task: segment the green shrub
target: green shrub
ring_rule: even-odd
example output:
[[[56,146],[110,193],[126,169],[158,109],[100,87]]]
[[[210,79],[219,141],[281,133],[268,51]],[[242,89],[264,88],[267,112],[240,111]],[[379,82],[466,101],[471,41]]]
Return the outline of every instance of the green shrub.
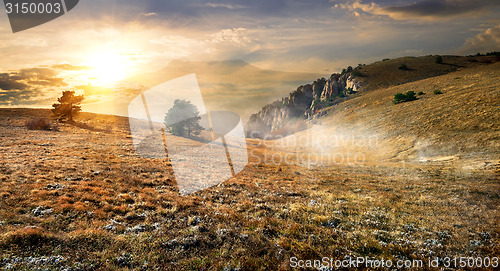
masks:
[[[420,92],[419,91],[417,95],[420,95],[418,96],[423,95],[425,94],[425,93],[421,91]]]
[[[405,94],[401,93],[397,93],[394,97],[393,103],[396,104],[404,102],[412,101],[417,99],[416,95],[414,91],[409,91]]]
[[[406,66],[408,65],[403,64],[402,65],[398,67],[398,69],[403,70],[408,70],[410,69]]]
[[[416,98],[416,93],[413,91],[408,91],[406,94],[408,100],[415,100]]]
[[[343,69],[341,73],[341,75],[345,75],[344,74],[352,72],[353,70],[352,66],[348,66],[348,68],[347,69]]]
[[[393,103],[394,101],[395,105],[397,103],[404,102],[406,98],[406,95],[402,93],[397,93],[394,97]]]
[[[437,56],[435,62],[436,63],[440,64],[441,62],[442,64],[443,60],[442,56]]]
[[[434,92],[435,95],[443,94],[443,92],[439,89],[435,89]]]

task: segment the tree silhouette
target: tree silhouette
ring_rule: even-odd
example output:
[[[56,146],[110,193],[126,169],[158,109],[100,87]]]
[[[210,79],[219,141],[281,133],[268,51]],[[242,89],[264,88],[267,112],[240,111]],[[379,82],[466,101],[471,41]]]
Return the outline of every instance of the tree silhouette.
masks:
[[[81,111],[81,107],[78,105],[83,101],[84,97],[81,95],[75,95],[75,91],[63,91],[62,96],[57,99],[58,103],[55,103],[51,106],[54,107],[52,111],[55,117],[59,121],[64,120],[73,121],[73,117],[79,112]]]
[[[200,119],[199,112],[196,106],[192,104],[188,101],[178,99],[174,101],[174,105],[170,108],[166,114],[164,119],[164,123],[167,128],[173,135],[185,137],[189,137],[192,135],[199,135],[203,127],[199,123]]]

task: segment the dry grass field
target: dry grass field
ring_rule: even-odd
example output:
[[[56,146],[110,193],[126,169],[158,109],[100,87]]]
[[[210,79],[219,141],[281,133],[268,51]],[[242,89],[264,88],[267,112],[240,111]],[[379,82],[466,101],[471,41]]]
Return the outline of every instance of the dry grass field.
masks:
[[[250,164],[235,177],[221,184],[187,196],[179,196],[172,169],[166,160],[142,158],[135,154],[126,118],[85,113],[79,115],[74,124],[61,123],[56,131],[27,130],[26,121],[41,117],[50,118],[50,111],[39,109],[0,109],[0,268],[15,270],[291,270],[291,257],[306,260],[329,258],[362,257],[391,260],[424,260],[424,270],[430,257],[498,257],[500,236],[499,221],[500,186],[499,179],[499,64],[490,64],[412,83],[370,92],[334,107],[313,132],[313,136],[337,134],[350,135],[343,145],[331,146],[330,152],[345,153],[345,145],[350,145],[352,153],[363,153],[363,159],[355,162],[317,160],[313,163],[285,163],[281,158],[289,154],[298,159],[318,151],[308,136],[298,149],[285,149],[280,141],[266,142],[248,139]],[[415,101],[394,105],[391,100],[395,93],[408,90],[426,92]],[[362,139],[364,135],[377,135],[377,144],[365,146],[348,143]],[[431,91],[441,88],[444,94],[434,95]]]

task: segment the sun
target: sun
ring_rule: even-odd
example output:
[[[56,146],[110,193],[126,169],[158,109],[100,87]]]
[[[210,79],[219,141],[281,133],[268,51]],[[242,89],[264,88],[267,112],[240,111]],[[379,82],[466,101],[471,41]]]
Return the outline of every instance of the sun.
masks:
[[[90,67],[88,75],[89,79],[93,85],[108,86],[112,85],[124,79],[128,76],[133,65],[130,59],[124,54],[123,54],[109,50],[94,53],[88,58],[85,64],[86,66]]]

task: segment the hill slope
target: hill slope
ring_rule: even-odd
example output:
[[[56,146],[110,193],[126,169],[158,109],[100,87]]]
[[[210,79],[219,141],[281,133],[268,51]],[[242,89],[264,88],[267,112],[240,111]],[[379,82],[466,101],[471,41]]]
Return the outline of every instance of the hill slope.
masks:
[[[430,162],[452,161],[468,168],[476,167],[494,169],[498,169],[500,153],[500,63],[464,69],[444,75],[388,88],[363,93],[328,109],[312,128],[295,134],[278,142],[287,146],[282,142],[295,142],[300,139],[301,151],[313,153],[344,153],[348,150],[354,153],[362,154],[365,159],[372,162],[389,161]],[[392,104],[395,93],[406,93],[407,91],[424,92],[416,101]],[[442,90],[443,94],[433,94],[436,89]],[[478,163],[469,163],[475,159]]]
[[[50,110],[18,109],[0,109],[0,258],[0,268],[20,270],[56,270],[77,267],[82,270],[219,270],[231,268],[245,270],[274,269],[289,270],[291,257],[310,259],[321,257],[323,252],[333,259],[352,257],[421,260],[427,262],[428,257],[443,257],[451,255],[490,258],[498,255],[499,233],[497,225],[499,200],[498,177],[475,171],[471,174],[452,174],[426,164],[411,167],[354,164],[320,165],[316,167],[303,167],[285,162],[264,160],[268,153],[273,159],[285,156],[286,152],[269,149],[271,143],[249,139],[249,164],[240,174],[222,184],[185,196],[179,196],[174,173],[167,160],[140,157],[134,152],[126,118],[83,113],[77,117],[74,125],[62,124],[58,131],[27,130],[24,124],[30,119],[50,116]],[[416,102],[394,105],[389,100],[392,88],[383,100],[368,95],[354,99],[325,119],[323,131],[351,129],[353,137],[361,137],[368,130],[386,131],[378,125],[398,126],[401,122],[393,115],[405,107],[417,110]],[[357,109],[371,110],[387,119],[382,121],[359,115],[349,119],[350,111]],[[330,116],[342,116],[346,124],[337,122],[327,123]],[[408,127],[390,129],[404,132],[402,140],[409,136]],[[447,96],[461,89],[444,90]],[[468,73],[463,75],[470,80],[477,78]],[[391,142],[389,138],[382,138],[379,142]],[[478,76],[486,75],[478,69]]]
[[[476,56],[472,57],[442,56],[443,63],[436,63],[436,56],[425,56],[423,57],[406,57],[376,62],[369,65],[360,65],[354,69],[350,67],[340,74],[334,74],[328,79],[319,79],[310,84],[301,86],[287,97],[283,98],[263,107],[261,111],[252,115],[247,125],[248,134],[254,133],[262,136],[270,134],[286,134],[298,119],[321,117],[330,106],[334,106],[350,97],[356,93],[360,94],[371,91],[399,85],[445,74],[465,68],[471,68],[490,64],[499,60],[498,56]]]

